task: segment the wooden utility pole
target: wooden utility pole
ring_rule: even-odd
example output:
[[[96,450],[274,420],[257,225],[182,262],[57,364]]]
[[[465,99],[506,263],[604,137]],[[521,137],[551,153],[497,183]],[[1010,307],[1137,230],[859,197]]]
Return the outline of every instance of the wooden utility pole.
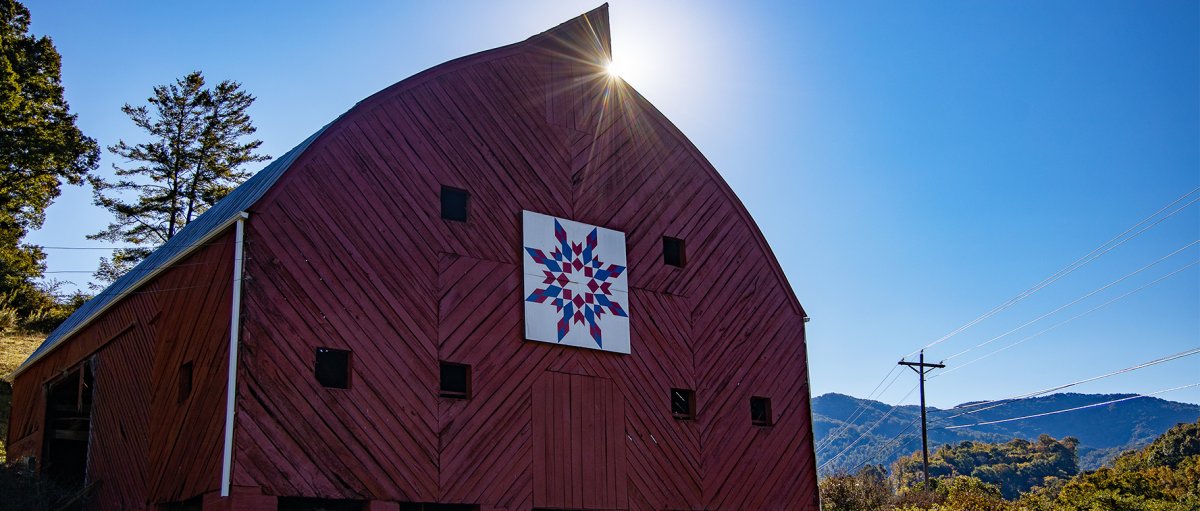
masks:
[[[922,437],[923,471],[923,482],[927,490],[929,476],[928,469],[927,419],[926,414],[925,391],[925,375],[931,370],[935,368],[945,368],[944,364],[925,363],[923,350],[921,350],[920,357],[918,362],[908,362],[904,360],[899,361],[899,365],[907,366],[919,374],[920,382],[921,415]]]

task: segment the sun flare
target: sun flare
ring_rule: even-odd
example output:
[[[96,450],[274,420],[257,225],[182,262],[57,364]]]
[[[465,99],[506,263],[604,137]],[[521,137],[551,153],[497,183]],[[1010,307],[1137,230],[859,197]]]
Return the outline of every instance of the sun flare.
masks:
[[[605,66],[605,70],[607,74],[613,77],[621,77],[621,69],[616,61],[609,61]]]

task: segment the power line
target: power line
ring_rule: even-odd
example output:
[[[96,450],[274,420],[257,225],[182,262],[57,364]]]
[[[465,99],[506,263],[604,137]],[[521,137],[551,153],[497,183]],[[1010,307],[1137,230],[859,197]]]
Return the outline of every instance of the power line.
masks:
[[[1155,217],[1199,191],[1200,186],[1186,193],[1144,219],[1098,247],[1037,284],[978,317],[957,328],[938,339],[904,356],[909,357],[924,349],[928,349],[944,342],[975,325],[1008,309],[1040,290],[1064,277],[1134,238],[1200,200],[1200,196],[1195,198],[1164,216],[1155,220]],[[1151,220],[1155,221],[1137,231],[1132,232]]]
[[[918,386],[914,385],[910,391],[904,396],[881,417],[876,421],[863,433],[858,436],[852,443],[837,454],[818,467],[819,471],[844,455],[868,435],[886,419],[898,409],[898,404],[908,398],[916,390]]]
[[[1015,396],[999,399],[968,404],[960,408],[978,408],[963,412],[949,417],[945,417],[937,420],[945,421],[965,415],[977,413],[1022,400],[1040,396],[1071,387],[1126,373],[1194,355],[1200,354],[1200,346],[1177,353],[1125,368],[1100,375]]]
[[[1195,245],[1200,244],[1200,240],[1196,240],[1136,270],[1086,294],[1070,302],[1040,316],[1006,332],[981,343],[946,357],[944,360],[950,360],[996,341],[1050,316],[1074,305],[1138,274]]]
[[[1158,391],[1146,394],[1135,395],[1103,402],[1029,415],[1018,417],[979,422],[971,424],[948,426],[942,428],[947,430],[1002,423],[1010,422],[1076,411],[1101,406],[1137,399],[1148,397],[1193,387],[1200,386],[1200,382],[1190,384]]]
[[[1157,279],[1116,297],[1082,313],[1062,321],[1010,344],[952,368],[932,377],[944,376],[1028,341],[1050,331],[1088,315],[1116,302],[1161,282],[1193,266],[1200,264],[1200,260],[1197,260]]]
[[[825,439],[820,442],[815,451],[818,455],[826,449],[836,440],[837,436],[852,426],[857,426],[857,420],[868,408],[868,404],[874,397],[877,390],[881,397],[899,378],[901,374],[897,374],[880,392],[880,387],[899,367],[894,365],[892,368],[876,386],[868,396],[859,402],[858,406],[848,419],[828,434]]]
[[[882,462],[892,456],[895,452],[919,438],[914,431],[911,438],[905,440],[901,440],[908,432],[914,428],[920,418],[915,418],[906,428],[886,442],[879,448],[879,452],[883,454],[882,456],[877,455],[873,457],[868,458],[854,469],[856,470],[860,469],[867,464],[878,461]]]
[[[1036,397],[1067,388],[1130,372],[1148,367],[1198,354],[1200,354],[1200,347],[1198,347],[1108,373],[1011,397],[968,404],[959,408],[969,408],[986,407],[963,412],[947,417],[934,418],[931,422],[934,429],[953,429],[944,427],[938,427],[938,424],[944,424],[955,418],[984,411],[1022,400]],[[900,444],[892,447],[921,419],[918,417],[913,419],[906,428],[876,449],[882,456],[878,455],[868,458],[859,464],[856,469],[876,460],[885,459],[891,456]],[[822,465],[822,468],[838,458],[836,456]]]

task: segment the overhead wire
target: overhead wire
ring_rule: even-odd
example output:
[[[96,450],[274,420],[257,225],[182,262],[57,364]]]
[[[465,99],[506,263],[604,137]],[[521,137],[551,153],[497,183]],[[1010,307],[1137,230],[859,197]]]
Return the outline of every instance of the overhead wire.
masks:
[[[1137,395],[1086,405],[1017,417],[979,422],[970,424],[965,424],[941,427],[941,429],[957,429],[1010,422],[1082,410],[1141,398],[1150,397],[1161,394],[1180,390],[1188,388],[1200,386],[1200,382],[1190,384],[1162,390],[1150,393]]]
[[[948,361],[974,350],[983,347],[1040,321],[1110,288],[1144,271],[1149,269],[1166,260],[1200,243],[1200,240],[1196,240],[1138,269],[1069,302],[1001,334],[976,345],[945,357],[942,361]]]
[[[1062,321],[989,353],[947,369],[930,377],[932,379],[950,374],[1021,344],[1083,317],[1089,315],[1114,303],[1155,285],[1200,263],[1199,259],[1157,279],[1109,300],[1093,308]]]
[[[868,403],[875,398],[876,391],[880,397],[890,388],[902,374],[897,374],[881,391],[879,390],[885,381],[894,374],[899,366],[893,366],[892,370],[888,372],[867,397],[859,401],[858,407],[843,423],[832,431],[816,446],[815,451],[818,455],[822,452],[839,437],[839,435],[852,426],[857,426],[857,419],[863,415],[868,408]]]
[[[1200,186],[1179,197],[1077,260],[1011,299],[904,357],[908,357],[944,342],[975,325],[1008,309],[1042,289],[1129,241],[1199,201],[1200,197],[1194,198],[1160,218],[1156,217],[1200,191]],[[1150,268],[1200,242],[1197,240],[1129,274],[1018,327],[973,347],[954,354],[947,360],[984,346],[1055,314]],[[956,367],[956,369],[977,362],[1069,322],[1084,316],[1164,280],[1200,262],[1197,261],[1085,312],[998,350]],[[818,469],[823,470],[843,456],[891,415],[896,410],[895,405],[849,445],[834,456],[822,463]],[[1045,393],[1146,367],[1196,353],[1186,352],[1098,377],[1057,387]],[[860,403],[859,407],[846,422],[827,437],[818,453],[833,444],[840,432],[854,424],[854,420],[866,410],[866,403]],[[880,450],[887,449],[887,445],[896,442],[916,423],[915,419],[910,425],[883,445]],[[876,390],[895,371],[894,367],[876,386]],[[917,387],[913,387],[900,401],[906,399]],[[951,418],[942,418],[933,422],[943,422]],[[1011,398],[1004,403],[1014,402]]]
[[[1200,346],[1100,375],[1019,395],[993,400],[971,403],[958,408],[977,408],[946,417],[932,418],[930,429],[957,429],[938,426],[944,424],[955,418],[988,410],[1023,400],[1041,396],[1056,391],[1118,375],[1123,374],[1194,355],[1200,354]],[[904,429],[876,449],[877,454],[865,459],[856,466],[855,470],[872,462],[889,459],[896,449],[905,444],[900,439],[921,419],[917,417]],[[826,461],[820,468],[823,469],[841,457],[842,453]],[[1133,398],[1115,400],[1115,403]],[[1054,413],[1065,413],[1061,411]]]
[[[909,397],[919,386],[914,386],[905,395],[882,416],[871,425],[866,431],[861,434],[849,445],[837,454],[823,463],[818,468],[819,471],[831,463],[845,455],[851,449],[877,428],[880,424],[895,412],[898,408],[898,403],[903,401]]]
[[[1200,186],[1181,196],[1085,255],[1028,289],[937,339],[906,355],[906,358],[947,341],[967,329],[1008,309],[1049,285],[1063,278],[1116,248],[1133,239],[1200,200],[1200,195],[1162,217],[1154,220],[1161,213],[1200,191]],[[1153,220],[1153,222],[1133,233],[1136,229]]]
[[[1040,396],[1079,385],[1127,373],[1194,355],[1200,354],[1200,346],[1191,349],[1103,374],[1019,395],[998,399],[967,404],[955,409],[971,408],[970,410],[939,419],[945,421],[965,415],[972,414],[1006,405],[1015,402]]]

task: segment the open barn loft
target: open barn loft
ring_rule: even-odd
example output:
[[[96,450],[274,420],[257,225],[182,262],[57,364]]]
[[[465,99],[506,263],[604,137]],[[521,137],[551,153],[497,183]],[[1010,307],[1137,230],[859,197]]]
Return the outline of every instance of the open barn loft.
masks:
[[[386,510],[781,510],[818,508],[805,347],[805,315],[760,231],[717,172],[679,130],[627,84],[603,71],[611,55],[606,5],[525,41],[458,59],[422,72],[372,95],[258,173],[68,319],[15,374],[9,456],[36,462],[44,475],[91,492],[89,509]]]

